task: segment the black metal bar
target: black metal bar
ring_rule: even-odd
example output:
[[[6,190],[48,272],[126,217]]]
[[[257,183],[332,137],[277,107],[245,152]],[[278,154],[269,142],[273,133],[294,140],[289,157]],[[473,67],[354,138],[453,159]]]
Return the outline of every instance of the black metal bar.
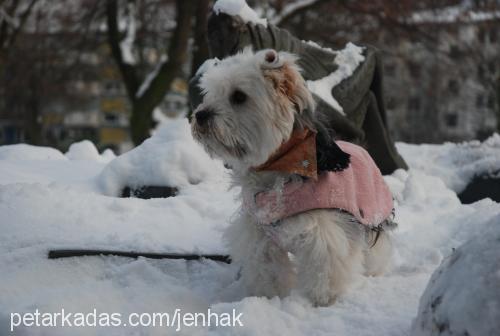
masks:
[[[59,250],[49,250],[48,255],[48,259],[54,259],[85,256],[109,256],[109,255],[133,258],[143,257],[153,259],[174,259],[193,260],[208,259],[229,264],[231,263],[231,259],[229,255],[208,254],[190,254],[168,253],[151,253],[128,251],[102,250],[70,249],[61,249]]]

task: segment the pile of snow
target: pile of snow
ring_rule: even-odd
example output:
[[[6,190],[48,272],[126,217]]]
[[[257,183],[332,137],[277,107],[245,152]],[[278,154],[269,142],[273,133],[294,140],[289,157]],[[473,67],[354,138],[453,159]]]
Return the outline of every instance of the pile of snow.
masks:
[[[17,144],[11,145],[0,146],[0,160],[22,160],[26,161],[31,160],[66,160],[66,157],[58,150],[53,148],[47,147],[36,146],[24,144]]]
[[[218,0],[213,7],[214,14],[224,13],[231,16],[239,16],[245,23],[252,22],[250,23],[260,24],[267,27],[267,20],[259,17],[255,11],[247,5],[246,0]]]
[[[90,140],[84,140],[79,142],[71,144],[68,151],[65,155],[68,159],[73,160],[84,160],[108,162],[116,157],[111,149],[106,150],[100,155],[96,147]]]
[[[100,158],[103,162],[109,162],[115,158],[116,158],[116,154],[112,150],[108,148],[109,149],[106,149],[101,153]]]
[[[500,227],[500,216],[496,216],[479,231],[475,237],[454,251],[439,267],[434,273],[420,301],[419,313],[413,324],[412,335],[419,336],[438,335],[442,336],[465,335],[496,335],[500,329]]]
[[[195,142],[190,133],[190,128],[187,118],[178,118],[161,124],[152,137],[136,148],[118,157],[109,163],[98,177],[103,193],[114,196],[120,195],[123,188],[127,186],[133,188],[145,186],[167,186],[181,188],[204,181],[220,179],[225,173],[222,162],[211,159],[199,144]]]
[[[95,191],[97,189],[93,180],[98,173],[102,170],[106,161],[104,157],[105,155],[109,157],[109,153],[105,154],[97,160],[85,161],[77,161],[71,160],[58,150],[53,148],[29,145],[25,144],[0,146],[0,185],[4,184],[19,183],[39,183],[71,185],[72,188],[90,191]]]
[[[500,216],[500,205],[488,199],[468,205],[461,204],[456,195],[439,177],[430,175],[410,162],[410,171],[398,171],[385,178],[395,197],[396,219],[400,226],[395,232],[395,252],[393,266],[384,276],[361,278],[353,289],[329,307],[317,308],[295,293],[286,299],[247,297],[238,280],[238,266],[207,261],[132,259],[116,257],[85,257],[55,260],[47,260],[47,250],[55,248],[99,248],[153,252],[227,253],[221,236],[238,207],[237,189],[229,189],[229,178],[221,163],[210,159],[192,139],[187,121],[183,119],[163,125],[153,137],[131,152],[118,157],[107,165],[95,160],[69,160],[63,156],[58,160],[0,160],[0,330],[0,334],[8,334],[10,312],[60,312],[62,308],[70,312],[87,312],[92,311],[127,314],[133,312],[166,312],[172,314],[177,309],[187,312],[242,312],[243,327],[183,327],[182,335],[261,335],[276,334],[305,335],[371,335],[397,336],[410,334],[412,320],[417,315],[419,299],[433,271],[458,247],[480,232],[488,230]],[[163,335],[176,328],[130,327],[96,328],[46,328],[24,327],[13,334],[32,335]],[[163,199],[144,199],[110,197],[102,194],[103,187],[107,194],[113,194],[130,181],[137,184],[170,183],[181,186],[179,196]],[[399,145],[402,156],[420,158],[435,169],[440,163],[430,158],[427,146]],[[451,155],[456,149],[444,144],[441,155]],[[25,155],[23,146],[16,149],[9,156],[13,157]]]
[[[364,61],[363,48],[349,42],[344,49],[335,52],[336,56],[334,61],[338,68],[332,73],[327,76],[317,80],[311,81],[310,79],[307,83],[309,90],[321,98],[336,110],[344,114],[342,106],[336,101],[332,94],[332,89],[345,79],[351,76],[360,64]]]
[[[397,148],[402,154],[407,163],[412,167],[416,168],[430,175],[436,176],[443,180],[448,187],[458,193],[464,190],[470,181],[476,176],[488,175],[492,176],[500,174],[500,134],[495,134],[483,142],[475,141],[460,143],[447,143],[439,145],[417,145],[398,143]]]

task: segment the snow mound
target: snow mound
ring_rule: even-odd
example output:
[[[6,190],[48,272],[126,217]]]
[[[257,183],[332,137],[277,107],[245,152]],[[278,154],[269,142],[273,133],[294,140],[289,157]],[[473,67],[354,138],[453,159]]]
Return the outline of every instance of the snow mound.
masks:
[[[205,312],[210,308],[212,312],[242,313],[243,327],[184,327],[180,333],[184,335],[314,335],[398,336],[410,334],[413,319],[417,316],[419,300],[433,272],[457,248],[473,238],[483,242],[489,251],[495,239],[499,239],[497,226],[500,219],[500,204],[487,199],[469,205],[461,204],[456,195],[441,179],[412,166],[409,171],[399,170],[385,178],[394,196],[398,229],[394,231],[395,250],[392,269],[380,277],[363,277],[331,307],[314,307],[305,299],[295,294],[283,299],[245,296],[238,279],[239,267],[205,260],[199,261],[135,259],[115,257],[88,257],[47,260],[47,250],[57,248],[95,248],[151,252],[228,253],[221,237],[238,207],[238,188],[228,189],[230,182],[222,163],[210,159],[192,139],[186,118],[163,124],[152,137],[142,145],[107,164],[97,161],[69,160],[59,152],[60,160],[0,161],[0,335],[24,335],[147,336],[173,334],[175,329],[119,327],[105,328],[48,328],[24,327],[9,333],[9,318],[11,312],[60,312],[62,307],[68,312],[119,312],[125,318],[129,313],[156,312]],[[115,191],[129,180],[134,181],[180,181],[186,183],[177,196],[161,199],[116,198],[100,195],[103,184]],[[439,166],[424,146],[410,147],[402,153],[426,161],[428,166]],[[471,275],[489,264],[470,264],[463,254]],[[23,157],[26,147],[20,146],[12,156]],[[480,256],[480,246],[474,246],[471,256]],[[445,145],[442,153],[456,150],[454,146]],[[449,310],[459,307],[458,295]],[[480,232],[489,232],[487,238],[476,238]],[[484,300],[486,294],[478,289],[478,297]],[[191,185],[190,180],[202,181]]]
[[[11,145],[0,146],[0,160],[11,160],[13,161],[18,160],[23,161],[40,160],[66,160],[67,158],[58,150],[53,148],[47,147],[36,146],[25,144],[17,144]]]
[[[79,142],[71,144],[69,148],[67,153],[65,154],[68,159],[73,160],[85,160],[98,161],[102,159],[96,147],[90,140],[84,140]]]
[[[446,259],[434,273],[420,301],[419,313],[413,324],[412,336],[425,336],[438,335],[442,336],[465,335],[497,335],[500,328],[500,224],[500,216],[496,216],[485,226],[490,227],[488,231],[483,231],[477,236],[455,250],[451,256]]]
[[[310,79],[307,83],[309,90],[321,98],[339,112],[343,113],[343,109],[335,99],[332,94],[332,89],[345,79],[351,76],[359,65],[363,62],[365,58],[362,53],[364,48],[349,42],[344,49],[336,52],[335,63],[338,67],[334,72],[327,76],[317,80],[311,81]]]
[[[215,14],[223,13],[227,14],[231,16],[238,16],[246,23],[250,22],[263,25],[267,27],[267,20],[259,17],[255,11],[247,5],[246,0],[218,0],[213,7]]]
[[[108,148],[103,151],[101,155],[101,160],[105,162],[109,162],[114,159],[116,158],[116,154],[112,150]]]
[[[410,166],[418,169],[430,175],[436,176],[443,180],[448,187],[458,193],[464,190],[468,184],[475,176],[488,175],[496,175],[500,173],[500,134],[495,134],[483,142],[475,141],[460,143],[447,143],[439,145],[415,145],[402,143],[398,143],[397,147],[399,151]]]
[[[155,132],[153,136],[137,147],[111,161],[104,169],[98,179],[103,191],[106,195],[118,196],[126,185],[133,188],[144,186],[168,186],[181,188],[201,182],[220,178],[225,172],[222,162],[211,159],[199,144],[195,142],[191,135],[190,128],[187,118],[179,118],[162,124]]]

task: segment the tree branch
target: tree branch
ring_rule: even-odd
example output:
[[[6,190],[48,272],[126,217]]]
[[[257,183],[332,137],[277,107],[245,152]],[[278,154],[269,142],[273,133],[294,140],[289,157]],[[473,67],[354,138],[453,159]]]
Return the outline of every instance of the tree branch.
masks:
[[[284,7],[282,11],[275,17],[269,20],[273,25],[280,26],[285,25],[292,19],[298,15],[306,11],[314,8],[318,6],[332,0],[300,0]]]
[[[6,48],[8,48],[12,46],[13,45],[18,34],[23,28],[34,6],[38,0],[31,0],[31,1],[23,13],[20,14],[19,19],[17,25],[14,29],[6,43]]]
[[[5,16],[11,17],[16,10],[18,5],[18,1],[12,1],[9,6],[5,5],[5,7],[2,2],[2,7],[0,7],[0,12],[1,10],[0,17],[0,51],[5,51],[7,48],[7,41],[9,37],[8,34],[9,26],[13,24],[10,19]]]
[[[151,81],[149,85],[144,91],[140,97],[136,97],[140,106],[147,111],[151,111],[163,100],[166,93],[169,89],[172,81],[180,72],[187,57],[187,49],[191,28],[191,19],[197,2],[192,1],[176,0],[176,26],[168,50],[168,59],[160,66],[159,70]]]
[[[131,101],[135,101],[136,97],[136,93],[139,87],[139,81],[134,66],[125,62],[120,45],[121,38],[118,26],[118,7],[117,0],[107,0],[106,7],[107,32],[108,36],[108,42],[110,46],[113,57],[117,64],[124,81],[127,93]]]

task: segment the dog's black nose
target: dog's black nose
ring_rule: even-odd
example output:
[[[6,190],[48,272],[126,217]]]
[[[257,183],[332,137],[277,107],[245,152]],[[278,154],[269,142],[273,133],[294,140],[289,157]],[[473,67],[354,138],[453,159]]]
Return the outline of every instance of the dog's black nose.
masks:
[[[207,109],[203,110],[197,111],[195,115],[196,121],[200,126],[203,126],[214,114],[214,112],[213,111],[209,109]]]

